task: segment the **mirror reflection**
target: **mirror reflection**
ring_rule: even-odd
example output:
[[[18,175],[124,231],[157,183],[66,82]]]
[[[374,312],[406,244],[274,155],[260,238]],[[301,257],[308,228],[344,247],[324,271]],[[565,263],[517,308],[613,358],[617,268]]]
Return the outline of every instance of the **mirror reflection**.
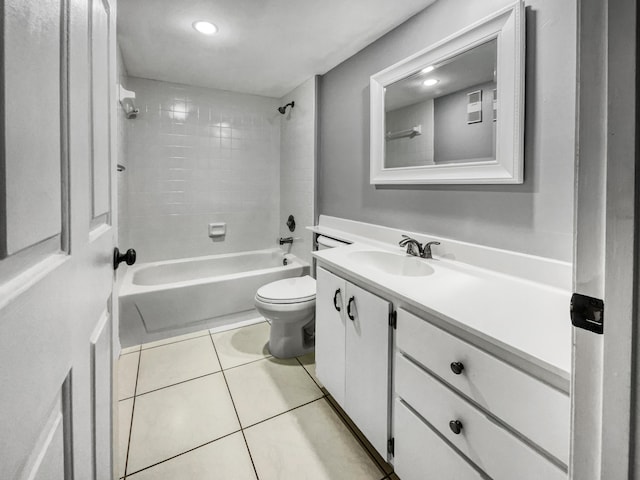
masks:
[[[496,159],[497,60],[497,40],[494,39],[433,65],[427,65],[419,71],[386,87],[385,92],[385,145],[384,168],[412,167],[430,165],[487,161]]]

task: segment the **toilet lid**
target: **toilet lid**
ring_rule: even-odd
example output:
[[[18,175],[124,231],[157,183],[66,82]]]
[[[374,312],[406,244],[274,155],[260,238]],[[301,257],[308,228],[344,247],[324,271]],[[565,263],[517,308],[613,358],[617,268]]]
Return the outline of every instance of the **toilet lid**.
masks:
[[[260,287],[257,292],[257,297],[269,303],[280,304],[304,302],[314,300],[316,295],[316,281],[312,277],[308,276],[288,278],[276,281]]]

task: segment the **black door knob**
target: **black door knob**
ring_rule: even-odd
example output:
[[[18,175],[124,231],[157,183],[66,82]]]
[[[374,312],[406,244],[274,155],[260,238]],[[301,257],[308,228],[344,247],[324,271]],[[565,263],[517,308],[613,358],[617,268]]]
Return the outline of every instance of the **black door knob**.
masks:
[[[459,375],[461,374],[464,369],[464,365],[460,362],[452,362],[450,365],[450,367],[454,374]]]
[[[455,435],[460,434],[463,428],[463,427],[462,423],[458,420],[453,420],[449,422],[449,426],[451,430]]]
[[[121,262],[126,262],[127,265],[133,265],[136,260],[136,251],[133,249],[128,249],[125,253],[121,253],[117,247],[115,247],[113,255],[113,267],[116,271]]]

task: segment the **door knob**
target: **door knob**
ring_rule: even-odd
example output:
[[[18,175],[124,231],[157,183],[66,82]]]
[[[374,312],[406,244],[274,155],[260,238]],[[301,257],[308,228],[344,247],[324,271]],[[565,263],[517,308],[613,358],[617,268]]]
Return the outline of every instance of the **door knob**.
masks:
[[[113,256],[113,267],[116,271],[120,263],[124,261],[128,265],[133,265],[136,260],[136,251],[133,249],[128,249],[125,253],[121,253],[119,249],[115,246]]]

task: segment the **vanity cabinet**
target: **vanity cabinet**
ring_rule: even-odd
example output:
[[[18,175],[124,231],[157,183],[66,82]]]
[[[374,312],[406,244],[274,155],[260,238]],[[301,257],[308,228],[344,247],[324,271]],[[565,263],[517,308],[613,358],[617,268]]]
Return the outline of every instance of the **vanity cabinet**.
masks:
[[[425,466],[421,457],[433,455],[429,450],[412,444],[417,431],[426,436],[430,430],[436,431],[443,441],[461,453],[458,457],[460,465],[466,467],[468,461],[494,480],[508,480],[516,477],[525,480],[566,480],[567,474],[558,464],[558,460],[566,464],[569,450],[569,437],[570,403],[567,395],[467,343],[409,312],[399,308],[398,312],[394,366],[394,393],[396,397],[394,416],[395,455],[394,467],[402,480],[416,480],[426,478],[438,478],[441,459],[432,466]],[[416,425],[406,428],[408,412],[413,412]],[[459,478],[468,478],[467,473]]]
[[[391,303],[320,267],[317,271],[316,316],[316,373],[321,382],[383,458],[387,457],[389,402],[390,327],[389,322]]]

